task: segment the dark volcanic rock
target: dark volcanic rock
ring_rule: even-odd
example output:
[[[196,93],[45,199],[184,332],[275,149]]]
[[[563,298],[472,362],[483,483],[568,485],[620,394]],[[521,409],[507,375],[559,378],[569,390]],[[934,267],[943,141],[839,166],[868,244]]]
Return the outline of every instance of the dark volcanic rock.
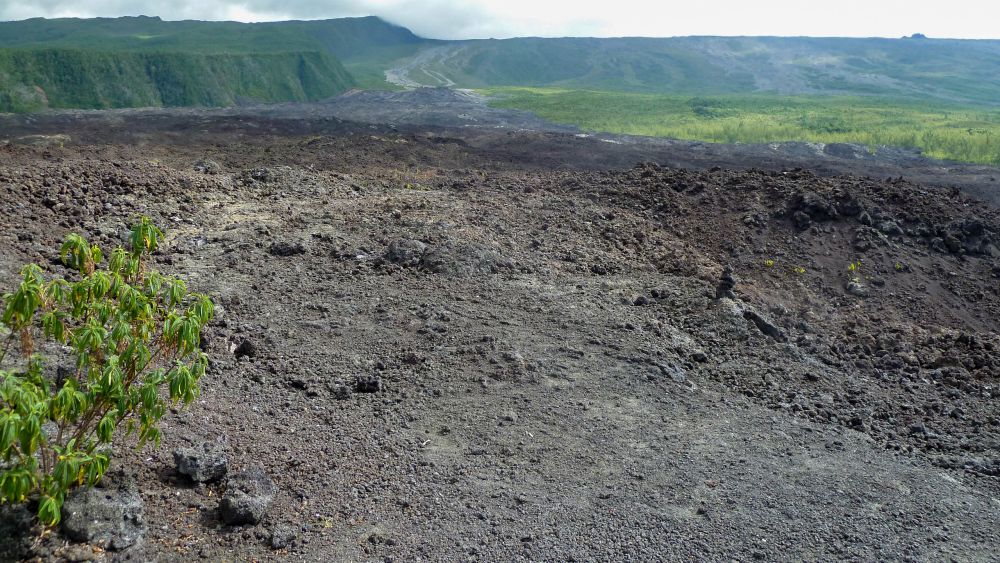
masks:
[[[894,221],[884,221],[880,223],[878,229],[886,235],[891,236],[902,236],[904,233],[903,229]]]
[[[736,298],[734,291],[733,291],[737,283],[732,266],[727,265],[724,269],[716,289],[716,300],[725,297],[732,299]]]
[[[796,211],[792,217],[793,221],[798,229],[804,230],[810,227],[812,223],[811,217],[806,213],[802,211]]]
[[[221,165],[216,161],[209,159],[200,159],[194,164],[193,168],[194,170],[202,173],[211,175],[218,174],[222,171]]]
[[[2,505],[0,509],[0,538],[4,538],[0,543],[0,561],[17,561],[29,558],[36,535],[39,530],[35,530],[36,520],[35,515],[24,505]]]
[[[494,274],[511,267],[512,263],[494,251],[482,245],[473,243],[438,246],[428,250],[423,256],[421,262],[423,267],[427,270],[434,273],[457,277],[468,277],[472,276]]]
[[[255,344],[250,339],[244,339],[236,349],[234,353],[237,358],[254,358],[257,354],[257,349]]]
[[[944,239],[944,244],[948,251],[952,253],[957,253],[961,251],[963,246],[961,240],[953,234],[948,234]]]
[[[818,221],[832,220],[837,218],[839,214],[836,207],[823,197],[814,192],[805,192],[796,196],[793,203],[793,218],[798,226],[801,222],[794,215],[798,213],[802,213],[811,220]]]
[[[344,400],[350,398],[353,392],[353,389],[342,381],[339,380],[328,384],[328,387],[333,397],[338,400]]]
[[[218,480],[225,476],[228,470],[228,457],[222,445],[210,442],[206,442],[199,447],[191,448],[180,448],[173,451],[173,456],[179,473],[188,477],[196,483],[203,483]]]
[[[121,550],[132,547],[141,542],[145,535],[146,529],[143,513],[143,500],[133,479],[121,473],[106,474],[98,487],[76,490],[67,497],[62,510],[62,528],[67,537],[76,541],[84,542],[112,550]]]
[[[295,540],[297,535],[295,531],[292,527],[285,525],[278,525],[271,531],[270,544],[273,549],[284,549],[290,546]]]
[[[869,290],[861,282],[851,280],[846,285],[846,291],[850,294],[859,297],[867,297],[869,294]]]
[[[276,485],[261,467],[253,467],[247,470],[231,475],[228,481],[227,489],[219,505],[219,513],[223,522],[229,525],[257,524],[262,520],[277,491]]]
[[[392,241],[389,245],[385,255],[385,259],[390,262],[396,264],[409,267],[418,266],[427,250],[427,245],[419,241],[410,239],[402,239],[400,240]]]
[[[300,255],[306,253],[306,247],[300,242],[292,242],[280,241],[272,244],[269,248],[269,253],[274,256],[285,257]]]
[[[355,390],[359,393],[376,393],[382,389],[382,385],[381,378],[375,374],[370,376],[359,376],[356,381]]]
[[[782,330],[763,316],[756,312],[751,310],[744,310],[743,317],[750,321],[764,334],[778,341],[786,341],[787,338]]]

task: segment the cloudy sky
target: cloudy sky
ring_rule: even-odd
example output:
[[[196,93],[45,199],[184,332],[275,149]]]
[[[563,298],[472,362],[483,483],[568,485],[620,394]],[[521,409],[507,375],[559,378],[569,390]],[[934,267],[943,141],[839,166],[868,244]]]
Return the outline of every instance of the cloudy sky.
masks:
[[[933,37],[1000,38],[1000,1],[982,0],[840,0],[820,2],[801,0],[389,0],[170,0],[0,0],[0,21],[39,17],[82,17],[136,15],[157,15],[167,20],[190,19],[260,21],[375,15],[409,28],[422,36],[447,39],[524,36],[567,36],[783,35],[896,37],[919,32]]]

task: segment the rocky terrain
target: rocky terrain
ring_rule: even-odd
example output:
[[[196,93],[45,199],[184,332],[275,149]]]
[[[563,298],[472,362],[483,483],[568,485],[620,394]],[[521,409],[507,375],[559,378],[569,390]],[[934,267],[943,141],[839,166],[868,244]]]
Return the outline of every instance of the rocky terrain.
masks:
[[[285,142],[288,138],[330,137],[323,146],[336,143],[338,147],[354,143],[353,135],[416,134],[417,150],[396,151],[393,155],[412,160],[423,149],[421,141],[446,140],[460,150],[453,159],[433,161],[439,166],[478,167],[515,166],[522,169],[599,170],[630,167],[638,162],[655,162],[678,168],[708,169],[712,168],[782,170],[802,167],[823,176],[847,175],[905,179],[930,186],[950,188],[957,186],[981,199],[1000,205],[1000,175],[995,167],[928,159],[915,150],[836,143],[717,144],[683,140],[604,134],[588,135],[570,127],[549,123],[528,112],[490,107],[484,97],[468,91],[439,88],[422,88],[403,92],[353,91],[321,102],[256,105],[222,109],[212,108],[132,109],[100,111],[68,110],[22,115],[0,113],[0,144],[46,146],[112,144],[121,145],[172,145],[196,159],[204,147],[241,141],[252,143]],[[383,158],[384,151],[378,149],[366,157]],[[437,150],[427,158],[440,159],[443,151]]]
[[[106,246],[118,243],[136,214],[150,215],[168,234],[156,266],[211,294],[223,309],[204,340],[212,362],[198,402],[165,417],[163,447],[138,450],[122,443],[105,488],[77,503],[81,511],[120,490],[123,504],[105,508],[118,536],[76,525],[6,545],[6,557],[118,560],[806,560],[992,560],[1000,543],[1000,422],[995,406],[1000,362],[1000,219],[986,168],[948,175],[948,165],[915,159],[902,180],[869,171],[904,168],[898,163],[817,155],[819,173],[802,169],[808,158],[759,160],[753,148],[686,148],[637,140],[582,138],[556,131],[358,124],[331,115],[325,120],[192,110],[140,116],[125,112],[6,118],[8,144],[0,147],[0,281],[9,288],[25,261],[52,265],[61,239],[77,231]]]

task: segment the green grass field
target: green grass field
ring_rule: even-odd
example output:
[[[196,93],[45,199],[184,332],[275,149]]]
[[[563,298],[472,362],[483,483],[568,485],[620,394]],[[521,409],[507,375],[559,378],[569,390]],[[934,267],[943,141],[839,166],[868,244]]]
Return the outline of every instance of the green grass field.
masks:
[[[492,88],[480,90],[493,98],[491,104],[497,107],[528,110],[556,123],[575,125],[586,131],[656,136],[713,142],[761,143],[791,141],[860,143],[874,147],[884,145],[918,148],[931,157],[1000,166],[1000,109],[951,106],[944,103],[870,97],[745,95],[732,95],[697,97],[669,94],[649,94],[530,88]]]

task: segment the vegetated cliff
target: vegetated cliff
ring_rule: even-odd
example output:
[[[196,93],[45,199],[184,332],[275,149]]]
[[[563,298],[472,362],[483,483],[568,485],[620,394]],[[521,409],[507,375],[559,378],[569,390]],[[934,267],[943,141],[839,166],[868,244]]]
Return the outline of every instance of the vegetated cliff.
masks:
[[[29,112],[49,108],[102,108],[152,106],[226,106],[245,99],[266,102],[314,100],[329,97],[359,84],[352,70],[359,69],[368,81],[382,77],[382,60],[408,55],[424,41],[407,30],[373,17],[314,21],[275,22],[251,24],[235,22],[168,21],[155,17],[125,17],[84,19],[68,18],[0,22],[0,112]],[[351,73],[340,63],[351,58]]]
[[[22,49],[0,49],[0,112],[26,112],[52,108],[77,108],[94,109],[157,106],[227,106],[242,101],[272,102],[317,100],[338,94],[353,86],[354,80],[337,59],[327,53],[316,51],[272,53],[211,54],[187,52],[111,52],[60,48]]]

